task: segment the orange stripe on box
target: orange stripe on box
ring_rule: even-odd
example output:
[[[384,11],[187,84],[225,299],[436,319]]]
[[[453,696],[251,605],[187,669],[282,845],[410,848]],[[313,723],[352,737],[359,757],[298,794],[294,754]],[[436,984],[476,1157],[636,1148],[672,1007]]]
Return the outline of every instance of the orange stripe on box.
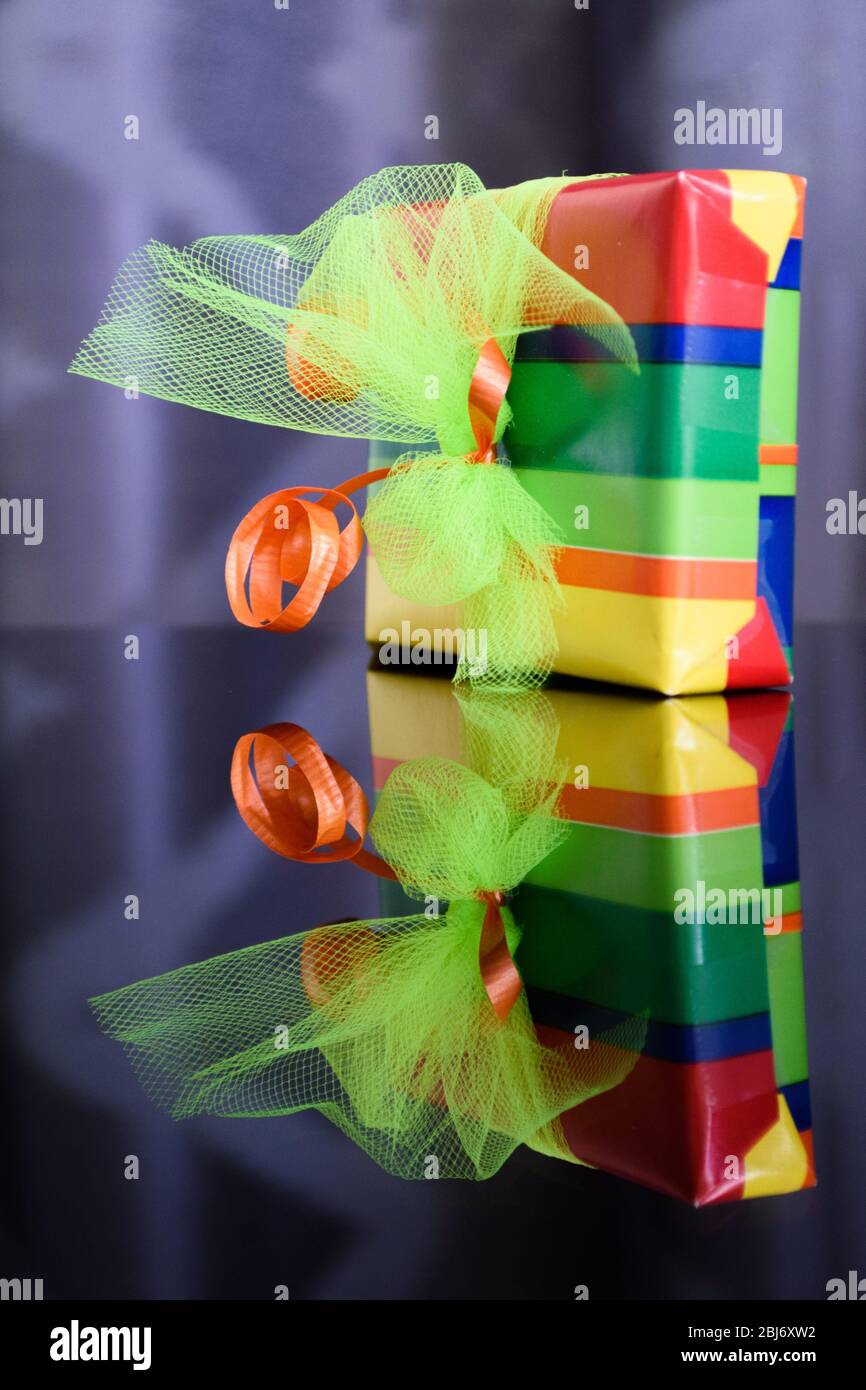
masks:
[[[754,599],[757,585],[757,564],[753,561],[661,557],[563,546],[554,558],[558,581],[563,585],[664,597],[703,599]]]
[[[779,445],[772,445],[760,444],[759,449],[759,463],[763,465],[796,465],[798,460],[798,448],[797,444]]]
[[[797,911],[787,914],[783,914],[781,924],[781,932],[801,932],[803,928],[802,911]]]
[[[684,795],[666,795],[596,787],[576,788],[570,785],[562,789],[557,808],[557,815],[566,820],[649,834],[668,835],[696,834],[757,825],[760,819],[755,786],[724,789]],[[374,789],[381,790],[390,774],[403,760],[374,755],[372,762]],[[801,912],[783,915],[782,931],[802,930]]]
[[[804,208],[806,188],[806,180],[803,176],[793,175],[789,176],[795,188],[797,199],[797,211],[795,221],[790,234],[792,238],[803,238],[804,232]]]
[[[696,834],[759,824],[759,810],[755,787],[732,788],[686,795],[662,795],[592,787],[580,789],[570,786],[563,789],[557,812],[562,818],[581,823],[599,825],[650,834],[667,835]]]
[[[801,1190],[816,1186],[816,1175],[814,1155],[813,1130],[809,1130],[801,1131],[799,1136],[803,1144],[807,1159],[807,1170],[803,1181]]]

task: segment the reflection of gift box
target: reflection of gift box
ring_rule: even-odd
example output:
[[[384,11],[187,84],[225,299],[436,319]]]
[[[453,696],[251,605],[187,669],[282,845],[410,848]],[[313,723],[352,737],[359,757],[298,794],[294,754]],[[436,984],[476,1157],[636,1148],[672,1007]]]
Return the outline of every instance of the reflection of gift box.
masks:
[[[813,1184],[803,990],[790,699],[780,692],[659,701],[625,694],[551,691],[548,696],[560,720],[560,750],[574,778],[561,797],[561,815],[574,826],[568,840],[531,874],[517,895],[515,910],[525,930],[517,958],[540,1038],[549,1045],[571,1047],[581,1026],[596,1034],[632,1015],[647,1019],[643,1052],[623,1083],[562,1117],[570,1147],[581,1160],[698,1205],[796,1190]],[[395,763],[425,754],[462,758],[461,714],[447,683],[374,671],[368,681],[375,786],[379,789]],[[708,907],[705,920],[675,920],[683,889],[709,904],[724,897],[728,919],[718,922]],[[382,911],[391,916],[410,910],[398,887],[382,886]]]
[[[788,684],[790,665],[800,255],[804,181],[778,172],[691,171],[586,182],[563,190],[552,206],[542,250],[614,306],[631,328],[641,364],[638,375],[607,359],[590,338],[566,326],[521,337],[508,396],[515,416],[503,446],[522,483],[556,519],[568,541],[557,565],[566,610],[558,617],[559,671],[678,694]],[[390,595],[372,558],[368,561],[367,636],[372,643],[404,621],[431,632],[460,626],[459,609],[426,609]],[[376,467],[396,457],[401,448],[378,445],[373,452]]]

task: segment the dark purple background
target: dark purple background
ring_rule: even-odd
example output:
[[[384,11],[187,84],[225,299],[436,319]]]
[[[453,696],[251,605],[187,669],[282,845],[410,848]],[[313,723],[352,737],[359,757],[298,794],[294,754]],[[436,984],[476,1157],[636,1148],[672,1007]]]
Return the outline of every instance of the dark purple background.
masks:
[[[864,733],[866,538],[826,535],[826,499],[866,485],[863,457],[863,67],[866,11],[842,0],[593,1],[585,14],[565,0],[440,0],[434,5],[365,0],[295,0],[282,12],[268,0],[77,0],[76,6],[9,0],[0,7],[5,390],[3,495],[45,498],[45,539],[39,548],[0,538],[3,729],[4,1033],[3,1276],[44,1277],[47,1297],[269,1298],[281,1282],[298,1298],[567,1298],[580,1282],[596,1297],[823,1297],[827,1279],[866,1267],[862,1007],[866,744]],[[712,104],[784,108],[784,152],[766,164],[810,177],[804,285],[798,583],[797,726],[809,1022],[819,1190],[699,1213],[610,1178],[519,1152],[488,1185],[403,1184],[381,1173],[321,1118],[171,1123],[143,1100],[119,1048],[98,1035],[84,1004],[88,995],[183,962],[335,918],[375,913],[376,885],[350,868],[317,870],[269,857],[238,820],[226,787],[229,755],[238,734],[278,718],[302,723],[366,781],[368,764],[360,576],[333,595],[313,632],[280,641],[232,626],[220,573],[234,523],[257,497],[287,482],[337,480],[363,468],[364,447],[224,420],[63,375],[128,250],[152,236],[181,243],[206,233],[297,230],[363,175],[385,163],[465,159],[492,185],[550,173],[764,163],[759,150],[675,147],[672,112],[701,98]],[[123,896],[141,895],[142,921],[123,921]],[[123,660],[124,634],[141,636],[141,661]],[[142,1179],[123,1180],[123,1157],[139,1154]],[[425,115],[439,115],[440,141],[423,139]],[[140,141],[122,138],[128,114],[140,117]]]

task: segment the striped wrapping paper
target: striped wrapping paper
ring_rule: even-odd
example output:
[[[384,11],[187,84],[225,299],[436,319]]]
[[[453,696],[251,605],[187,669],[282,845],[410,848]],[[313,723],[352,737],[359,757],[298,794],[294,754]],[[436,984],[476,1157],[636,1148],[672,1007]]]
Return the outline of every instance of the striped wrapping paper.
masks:
[[[560,753],[575,776],[561,798],[560,815],[573,827],[564,845],[534,870],[519,891],[514,908],[525,930],[517,959],[539,1035],[547,1045],[571,1047],[582,1024],[591,1035],[632,1014],[647,1019],[644,1049],[623,1084],[562,1117],[569,1145],[582,1161],[699,1206],[814,1186],[805,1026],[791,706],[786,692],[739,693],[661,701],[624,693],[554,690],[548,693],[560,722]],[[368,680],[374,783],[378,791],[395,763],[424,755],[462,757],[460,709],[445,681],[374,670]],[[710,890],[778,890],[782,929],[766,934],[760,922],[678,923],[674,916],[675,893],[700,881]],[[399,887],[381,886],[381,910],[388,916],[411,910]]]
[[[558,620],[559,672],[679,694],[788,685],[791,675],[798,334],[804,179],[783,173],[754,171],[683,171],[577,183],[558,194],[550,214],[542,250],[615,307],[631,328],[639,358],[639,374],[605,358],[601,349],[577,329],[562,326],[520,338],[509,395],[515,418],[502,447],[523,484],[555,518],[568,542],[557,565],[565,606]],[[388,592],[372,557],[368,561],[366,633],[369,641],[406,621],[431,631],[460,627],[460,608],[436,609],[407,603]],[[375,446],[374,467],[397,457],[396,446]]]

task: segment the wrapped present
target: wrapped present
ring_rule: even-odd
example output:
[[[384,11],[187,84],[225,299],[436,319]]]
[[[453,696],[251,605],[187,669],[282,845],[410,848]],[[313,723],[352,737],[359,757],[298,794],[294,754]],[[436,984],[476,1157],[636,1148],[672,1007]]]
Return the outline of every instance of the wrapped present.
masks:
[[[521,485],[543,506],[567,541],[555,564],[564,606],[555,616],[559,672],[679,694],[786,685],[791,679],[792,586],[800,263],[805,180],[785,173],[736,170],[650,174],[577,182],[561,189],[551,203],[540,249],[617,312],[631,329],[639,364],[637,374],[578,327],[560,325],[523,334],[518,341],[508,397],[513,417],[502,446]],[[459,604],[434,610],[391,593],[374,558],[368,561],[366,636],[379,645],[385,633],[421,633],[434,650],[468,623]],[[398,451],[380,443],[372,448],[375,467],[389,466]]]
[[[456,678],[499,689],[531,689],[553,670],[679,694],[787,684],[790,678],[791,566],[802,179],[778,172],[710,171],[541,179],[494,192],[463,165],[387,168],[361,182],[305,229],[292,235],[207,237],[181,250],[152,241],[129,256],[70,371],[212,411],[310,432],[370,439],[378,466],[335,487],[291,486],[262,498],[234,530],[225,567],[231,611],[246,626],[290,633],[310,621],[327,594],[353,571],[366,534],[376,557],[369,571],[367,631],[371,640],[415,630],[432,650],[457,650]],[[361,522],[354,495],[378,481]]]
[[[406,600],[426,604],[461,602],[468,624],[485,635],[483,661],[460,659],[456,678],[503,690],[532,689],[553,669],[557,645],[552,612],[561,600],[553,562],[560,535],[553,519],[498,459],[496,447],[513,415],[507,395],[520,332],[564,323],[580,328],[608,357],[636,372],[633,338],[618,312],[540,250],[548,207],[569,179],[543,179],[494,193],[463,165],[390,167],[363,180],[307,228],[293,235],[209,237],[180,249],[152,242],[132,253],[116,278],[100,320],[76,353],[70,371],[218,413],[333,436],[355,436],[405,445],[392,467],[351,478],[336,487],[289,486],[260,500],[235,528],[224,572],[231,611],[248,627],[288,633],[310,622],[326,595],[353,571],[367,533],[386,583]],[[360,520],[353,496],[377,478],[382,484]],[[350,516],[342,527],[335,514],[343,506]]]
[[[524,929],[517,957],[539,1039],[555,1050],[571,1049],[584,1029],[590,1037],[626,1019],[647,1019],[640,1055],[620,1084],[560,1118],[572,1154],[582,1161],[698,1205],[787,1192],[814,1185],[804,1011],[791,704],[785,692],[745,693],[656,701],[635,695],[554,690],[548,696],[560,722],[559,753],[571,772],[557,811],[570,830],[562,844],[530,871],[514,902]],[[453,755],[460,743],[460,714],[443,681],[375,671],[368,677],[374,782],[378,786],[407,757]],[[383,911],[401,911],[401,889],[383,884]]]

